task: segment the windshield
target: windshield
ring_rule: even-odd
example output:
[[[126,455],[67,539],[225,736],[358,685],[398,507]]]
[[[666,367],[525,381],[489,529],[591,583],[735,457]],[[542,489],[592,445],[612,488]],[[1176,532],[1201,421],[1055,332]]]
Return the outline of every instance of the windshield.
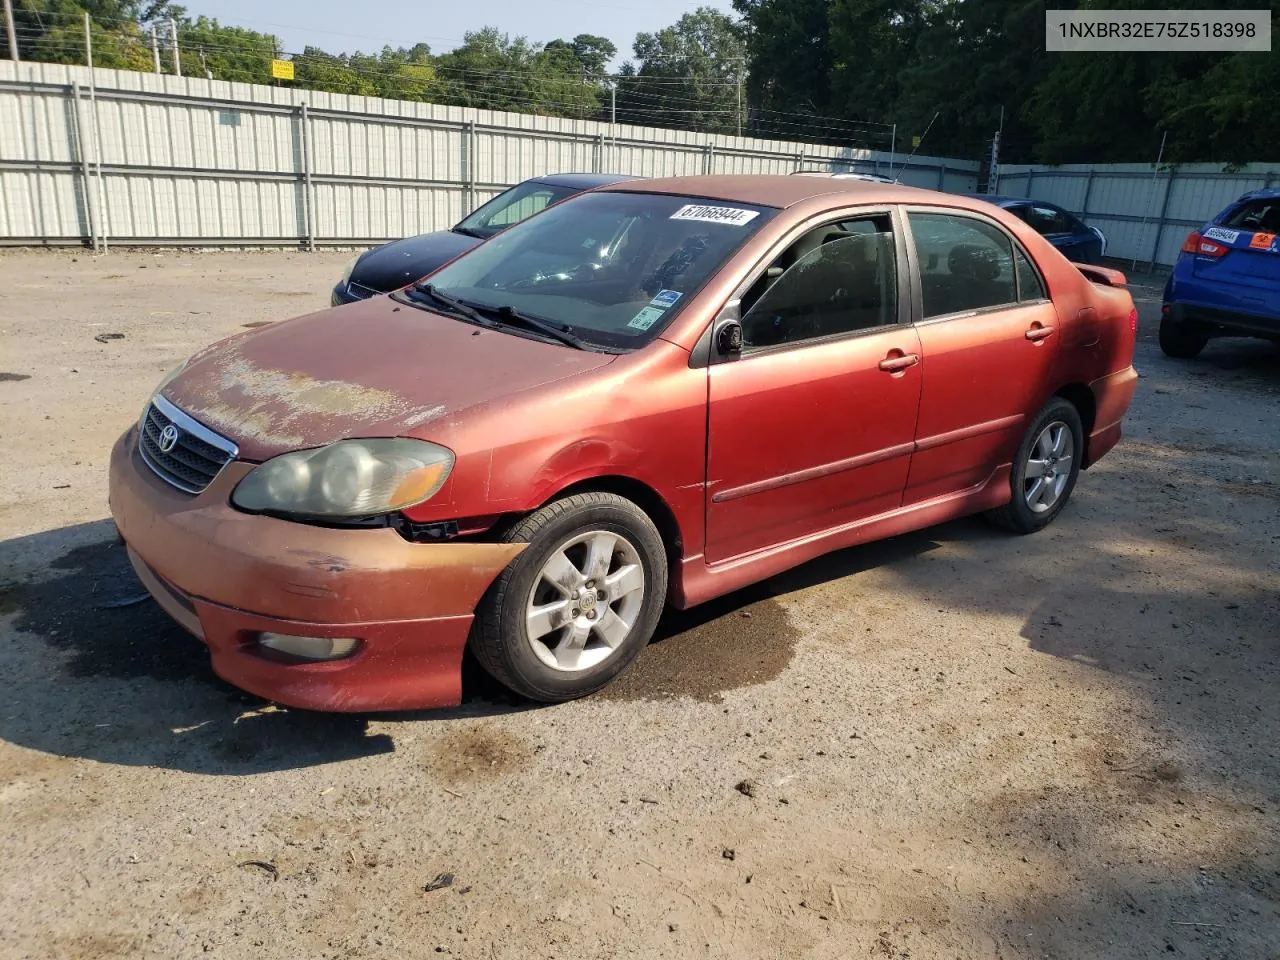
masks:
[[[655,337],[740,245],[776,212],[772,208],[678,196],[622,192],[582,193],[490,239],[430,276],[431,289],[482,311],[524,314],[554,323],[595,346],[630,349]],[[426,295],[411,288],[406,294],[418,300]]]
[[[572,187],[552,185],[533,181],[527,181],[498,195],[474,211],[454,228],[455,231],[486,239],[528,218],[554,203],[579,191]]]

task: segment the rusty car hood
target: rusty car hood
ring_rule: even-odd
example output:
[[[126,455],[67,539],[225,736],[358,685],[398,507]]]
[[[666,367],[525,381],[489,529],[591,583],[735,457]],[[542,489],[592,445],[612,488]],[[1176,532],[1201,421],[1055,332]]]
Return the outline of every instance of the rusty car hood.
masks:
[[[166,398],[216,432],[239,444],[242,459],[259,461],[287,451],[318,446],[349,437],[412,436],[426,439],[466,410],[601,367],[616,357],[534,340],[512,333],[483,329],[437,313],[381,297],[318,312],[227,338],[191,356],[182,372],[163,388]]]

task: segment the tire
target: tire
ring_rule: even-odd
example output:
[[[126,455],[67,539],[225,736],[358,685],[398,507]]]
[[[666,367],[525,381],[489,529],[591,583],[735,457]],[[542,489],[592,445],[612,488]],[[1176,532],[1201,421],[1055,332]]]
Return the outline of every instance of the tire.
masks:
[[[1177,322],[1163,316],[1159,329],[1159,343],[1162,350],[1169,357],[1180,359],[1192,359],[1199,355],[1207,344],[1208,338],[1195,326],[1186,322]]]
[[[665,604],[668,574],[667,551],[660,533],[648,515],[633,502],[611,493],[591,492],[569,496],[553,502],[517,522],[502,535],[502,542],[530,544],[495,580],[479,604],[470,642],[474,655],[487,672],[506,687],[534,701],[554,704],[586,696],[604,687],[650,642]],[[602,589],[596,563],[608,552],[607,572]]]
[[[987,513],[988,518],[997,525],[1015,533],[1024,535],[1039,531],[1052,522],[1066,505],[1077,481],[1084,448],[1082,420],[1075,406],[1063,398],[1054,397],[1040,412],[1031,424],[1018,448],[1011,476],[1011,498],[1008,504]],[[1047,468],[1052,478],[1036,490],[1036,479],[1044,479],[1043,472],[1038,478],[1033,471],[1043,471]],[[1060,438],[1060,446],[1055,450],[1053,443]],[[1069,462],[1064,470],[1062,465],[1068,456]]]

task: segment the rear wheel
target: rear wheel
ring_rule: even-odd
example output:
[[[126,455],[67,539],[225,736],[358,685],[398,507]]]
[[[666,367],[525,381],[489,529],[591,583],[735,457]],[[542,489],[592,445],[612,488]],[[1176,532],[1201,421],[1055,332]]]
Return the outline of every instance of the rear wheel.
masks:
[[[661,536],[650,518],[634,503],[611,493],[583,493],[560,499],[526,517],[505,533],[504,542],[530,544],[495,581],[481,602],[470,644],[477,659],[493,677],[519,694],[541,702],[560,702],[584,696],[602,688],[627,666],[651,639],[664,605],[667,587],[667,555]]]
[[[1079,413],[1073,404],[1060,397],[1050,401],[1031,424],[1017,452],[1011,477],[1011,501],[987,515],[994,523],[1016,533],[1027,534],[1041,530],[1054,520],[1066,505],[1077,480],[1084,451],[1083,427]]]
[[[1159,343],[1162,350],[1167,356],[1179,359],[1191,359],[1199,355],[1206,345],[1209,338],[1194,324],[1172,320],[1169,316],[1164,316],[1161,321],[1159,331]]]

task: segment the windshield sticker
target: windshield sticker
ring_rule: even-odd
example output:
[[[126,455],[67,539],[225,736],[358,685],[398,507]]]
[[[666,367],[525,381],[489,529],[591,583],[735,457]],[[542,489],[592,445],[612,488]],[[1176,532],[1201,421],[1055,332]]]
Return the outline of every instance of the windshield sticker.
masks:
[[[1230,244],[1235,242],[1240,237],[1240,231],[1231,230],[1222,228],[1215,227],[1209,229],[1204,232],[1203,237],[1208,239]]]
[[[758,211],[737,208],[696,204],[688,204],[676,211],[669,219],[676,220],[695,221],[726,224],[734,226],[744,226],[759,215]]]
[[[663,289],[649,302],[651,306],[664,310],[669,309],[681,298],[682,294],[681,292]]]
[[[664,310],[653,306],[646,306],[628,323],[628,327],[634,329],[644,331],[652,327],[664,315]]]
[[[1261,232],[1255,233],[1250,242],[1250,248],[1257,249],[1269,250],[1276,239],[1276,235],[1271,233]]]

